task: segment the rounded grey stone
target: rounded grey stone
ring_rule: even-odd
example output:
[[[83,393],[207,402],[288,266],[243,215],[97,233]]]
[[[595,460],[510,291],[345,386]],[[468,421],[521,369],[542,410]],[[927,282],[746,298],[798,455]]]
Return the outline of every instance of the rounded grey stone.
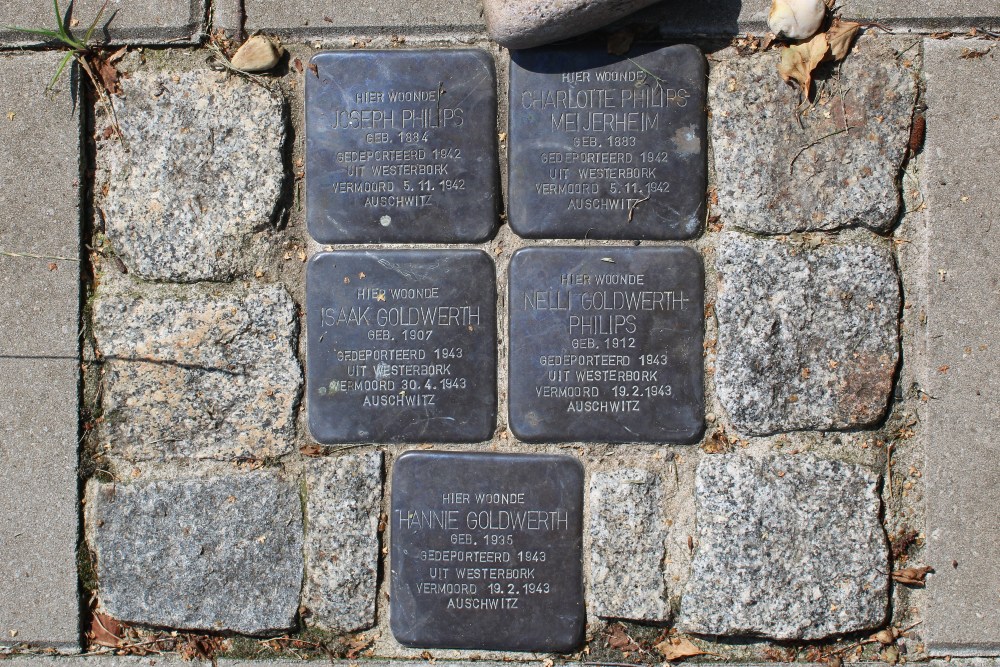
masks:
[[[779,456],[757,460],[736,454],[706,456],[699,464],[696,477],[696,514],[698,538],[691,574],[682,601],[679,626],[686,632],[709,635],[756,635],[781,640],[810,640],[875,628],[885,621],[888,609],[889,570],[888,545],[880,519],[879,476],[860,466],[808,456]]]
[[[652,4],[658,0],[546,0],[542,3],[535,0],[484,0],[483,4],[489,36],[504,47],[515,49],[529,48],[576,36],[603,26]]]
[[[114,136],[99,142],[97,156],[106,178],[106,193],[97,197],[106,222],[106,234],[131,272],[147,279],[170,281],[231,280],[241,269],[242,251],[250,245],[255,231],[267,226],[274,216],[284,178],[282,153],[286,134],[285,102],[257,85],[222,73],[199,71],[177,74],[140,70],[123,79],[123,98],[111,97],[125,140],[125,146]]]
[[[593,614],[604,617],[652,621],[666,621],[670,615],[662,565],[665,557],[665,528],[662,505],[664,493],[660,479],[655,473],[644,469],[628,468],[609,472],[594,473],[590,485],[590,534],[591,538],[590,593]]]
[[[722,235],[718,249],[719,290],[716,309],[719,330],[716,381],[717,394],[738,431],[756,435],[803,429],[841,429],[869,425],[879,420],[886,410],[899,357],[898,318],[900,310],[899,282],[892,255],[885,243],[873,237],[864,241],[809,246],[727,232]]]
[[[128,281],[102,286],[93,305],[94,330],[98,348],[103,357],[103,406],[102,441],[111,443],[110,455],[132,461],[203,459],[224,460],[273,457],[291,452],[295,434],[295,413],[303,377],[295,354],[298,330],[296,305],[281,285],[190,287],[143,285]]]
[[[308,528],[305,540],[306,582],[303,603],[312,613],[306,618],[309,623],[332,632],[347,632],[374,626],[379,550],[379,535],[378,530],[382,492],[382,452],[371,452],[365,454],[325,457],[308,460],[306,467],[307,500],[306,515]]]
[[[710,131],[714,149],[718,204],[713,210],[722,216],[723,223],[764,234],[861,226],[884,231],[894,223],[898,214],[900,169],[908,139],[917,86],[913,63],[897,51],[889,39],[860,38],[853,50],[832,75],[816,80],[815,103],[801,108],[798,91],[781,80],[776,70],[779,59],[777,50],[747,57],[734,57],[713,66],[709,81]]]
[[[95,556],[101,607],[111,616],[127,622],[173,628],[261,634],[291,628],[296,614],[303,570],[301,505],[297,488],[271,471],[204,479],[170,480],[129,484],[89,484],[86,504],[88,537]]]

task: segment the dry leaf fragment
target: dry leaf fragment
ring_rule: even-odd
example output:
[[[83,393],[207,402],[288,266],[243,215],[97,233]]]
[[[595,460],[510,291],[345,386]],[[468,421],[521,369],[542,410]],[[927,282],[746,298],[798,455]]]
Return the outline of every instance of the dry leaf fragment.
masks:
[[[622,625],[618,624],[612,626],[610,635],[608,639],[608,645],[612,648],[622,651],[634,651],[640,648],[626,632]]]
[[[933,572],[933,568],[929,566],[923,566],[919,567],[912,567],[894,571],[891,576],[895,582],[916,586],[924,586],[926,582],[926,574]]]
[[[706,654],[706,652],[700,649],[685,637],[668,638],[654,647],[662,654],[666,660],[671,662],[682,660],[685,658]]]
[[[116,648],[121,645],[123,633],[121,623],[115,619],[107,615],[96,610],[93,610],[89,635],[94,644],[100,646]]]
[[[847,56],[855,38],[861,26],[859,22],[841,21],[839,18],[834,20],[826,35],[829,47],[829,53],[827,59],[835,61],[841,60]]]
[[[974,59],[981,58],[988,54],[991,50],[991,48],[987,48],[982,51],[968,48],[962,48],[960,59]]]
[[[307,444],[300,447],[300,453],[305,456],[312,457],[316,457],[321,456],[325,453],[325,449],[322,446],[314,444]]]
[[[781,50],[781,60],[778,66],[778,71],[782,78],[786,82],[796,81],[807,98],[811,88],[812,72],[826,56],[829,48],[828,42],[825,34],[818,34],[808,41],[786,47]]]

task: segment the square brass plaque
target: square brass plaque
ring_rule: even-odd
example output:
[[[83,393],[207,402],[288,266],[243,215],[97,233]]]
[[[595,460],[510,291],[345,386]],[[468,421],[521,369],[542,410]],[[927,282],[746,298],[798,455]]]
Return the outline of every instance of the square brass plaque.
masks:
[[[697,439],[703,429],[703,325],[704,277],[701,256],[688,247],[604,248],[535,247],[518,250],[511,259],[509,295],[510,331],[509,379],[510,427],[519,438],[533,442],[562,442],[577,441],[686,443]]]
[[[307,409],[311,434],[321,443],[390,442],[478,442],[492,437],[496,421],[496,296],[494,263],[485,252],[460,248],[456,250],[399,250],[341,251],[316,254],[307,270]]]
[[[508,214],[511,227],[518,235],[531,238],[648,239],[688,239],[698,234],[704,215],[706,194],[706,58],[691,44],[667,47],[634,47],[626,57],[609,55],[605,48],[575,49],[544,48],[511,53],[509,135],[509,185]]]
[[[492,58],[484,51],[468,49],[449,50],[427,49],[382,51],[357,50],[319,53],[311,59],[316,72],[306,72],[306,185],[307,225],[312,236],[321,243],[476,242],[489,239],[497,223],[498,158],[497,153],[495,72]]]
[[[585,619],[582,573],[582,530],[583,468],[577,460],[567,456],[437,452],[407,452],[396,461],[392,476],[390,531],[391,549],[390,626],[398,642],[413,647],[552,652],[570,652],[582,642]]]

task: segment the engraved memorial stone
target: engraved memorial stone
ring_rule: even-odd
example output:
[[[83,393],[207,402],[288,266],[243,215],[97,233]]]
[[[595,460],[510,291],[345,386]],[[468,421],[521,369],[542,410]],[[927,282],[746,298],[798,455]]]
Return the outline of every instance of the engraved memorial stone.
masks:
[[[444,242],[478,242],[490,237],[497,221],[496,189],[498,184],[495,73],[492,59],[485,51],[453,50],[324,52],[313,57],[314,71],[306,74],[306,103],[307,225],[312,236],[321,243]]]
[[[678,247],[638,248],[561,248],[524,248],[513,254],[510,269],[510,362],[509,378],[510,424],[515,435],[524,441],[687,442],[697,439],[703,426],[703,314],[704,284],[702,260],[693,249]]]
[[[309,425],[313,437],[321,443],[376,442],[474,442],[489,439],[496,425],[496,314],[495,269],[491,258],[480,250],[447,250],[341,251],[316,255],[307,270],[307,388]]]
[[[509,160],[509,222],[515,233],[528,238],[687,239],[697,235],[705,209],[706,179],[706,61],[698,49],[688,44],[663,48],[635,47],[628,57],[608,55],[603,49],[538,49],[512,53],[510,79]]]
[[[390,624],[394,636],[403,645],[415,647],[553,652],[568,653],[582,643],[585,618],[582,575],[582,532],[583,468],[577,460],[566,456],[436,452],[407,452],[400,457],[393,472],[390,527],[391,555],[391,581]]]

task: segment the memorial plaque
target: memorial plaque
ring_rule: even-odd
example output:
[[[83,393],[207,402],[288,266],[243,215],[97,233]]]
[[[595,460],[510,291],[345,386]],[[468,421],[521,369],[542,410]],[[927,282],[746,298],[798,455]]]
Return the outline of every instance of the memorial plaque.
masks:
[[[344,251],[317,254],[310,262],[307,273],[307,378],[308,420],[313,437],[321,443],[390,442],[477,442],[492,437],[496,420],[496,309],[495,268],[489,256],[480,250],[442,250]]]
[[[611,56],[603,49],[536,49],[512,53],[510,79],[508,219],[513,230],[523,237],[614,239],[687,239],[697,235],[704,215],[706,191],[706,61],[695,46],[682,45],[662,48],[634,47],[628,56]]]
[[[582,642],[585,619],[582,573],[582,531],[583,469],[578,461],[568,456],[433,452],[409,452],[399,457],[392,475],[390,534],[391,548],[390,622],[393,634],[401,644],[414,647],[552,652],[569,653]]]
[[[681,247],[629,248],[547,248],[518,249],[511,259],[509,303],[510,329],[509,381],[510,427],[521,440],[557,442],[577,441],[686,443],[698,439],[703,427],[703,322],[704,278],[701,258],[693,249]]]
[[[498,182],[495,72],[491,56],[478,50],[362,51],[323,52],[312,58],[313,71],[306,73],[306,103],[307,225],[312,236],[321,243],[452,242],[480,242],[490,237],[497,222],[497,186]]]

